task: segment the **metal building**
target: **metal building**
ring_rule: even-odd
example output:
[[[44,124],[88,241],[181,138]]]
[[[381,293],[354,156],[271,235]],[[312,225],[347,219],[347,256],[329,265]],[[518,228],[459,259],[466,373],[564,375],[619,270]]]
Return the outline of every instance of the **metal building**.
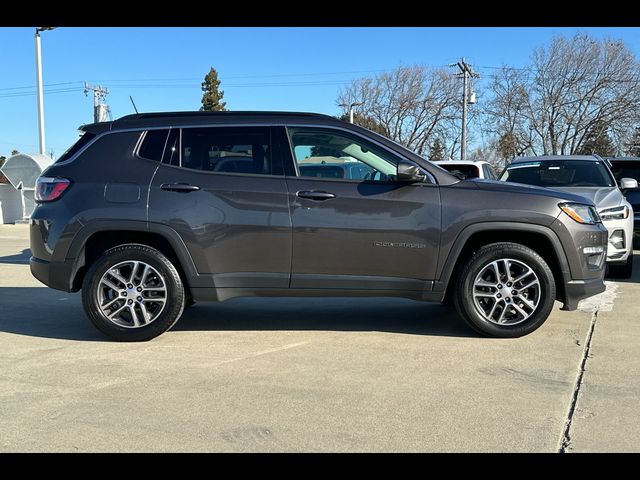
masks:
[[[28,220],[35,206],[34,193],[36,179],[40,176],[44,169],[53,163],[50,157],[40,154],[26,154],[20,153],[6,159],[5,163],[0,168],[0,223],[13,223],[17,221]]]

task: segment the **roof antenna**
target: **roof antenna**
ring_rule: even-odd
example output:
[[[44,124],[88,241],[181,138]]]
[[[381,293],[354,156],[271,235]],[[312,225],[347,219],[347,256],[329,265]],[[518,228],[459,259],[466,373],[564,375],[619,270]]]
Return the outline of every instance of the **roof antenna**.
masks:
[[[139,119],[139,113],[132,97],[133,96],[129,96],[130,99],[137,116]]]

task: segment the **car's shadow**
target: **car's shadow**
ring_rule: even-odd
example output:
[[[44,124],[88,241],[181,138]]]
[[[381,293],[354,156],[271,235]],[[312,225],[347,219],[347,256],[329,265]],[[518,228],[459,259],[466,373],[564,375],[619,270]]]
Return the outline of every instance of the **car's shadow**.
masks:
[[[31,255],[30,249],[23,249],[22,253],[10,255],[0,256],[0,264],[29,264],[29,259]]]
[[[634,254],[633,265],[633,272],[631,277],[626,279],[607,276],[605,278],[606,281],[610,281],[626,283],[640,283],[640,251],[635,250]]]
[[[372,331],[407,334],[458,337],[479,337],[474,331],[465,325],[453,308],[449,308],[439,305],[394,298],[239,298],[219,303],[197,304],[187,309],[172,331],[275,331],[279,330],[326,331]],[[0,287],[0,332],[36,337],[83,341],[110,341],[90,324],[83,311],[79,294],[69,294],[41,287]]]
[[[321,330],[344,331],[376,331],[409,334],[460,337],[477,337],[478,335],[466,325],[453,309],[439,304],[427,303],[395,298],[297,298],[239,298],[216,304],[197,304],[187,309],[173,330]]]

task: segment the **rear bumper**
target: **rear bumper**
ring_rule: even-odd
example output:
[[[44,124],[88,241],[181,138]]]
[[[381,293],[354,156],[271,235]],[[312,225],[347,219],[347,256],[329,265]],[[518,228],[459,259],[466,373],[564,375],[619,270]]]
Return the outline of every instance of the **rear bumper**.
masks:
[[[71,266],[65,263],[51,262],[40,259],[32,256],[29,261],[31,273],[37,279],[49,287],[67,292],[71,292],[72,290],[70,283],[70,279],[72,278],[72,270]]]
[[[592,296],[604,292],[606,287],[603,278],[599,278],[586,280],[570,280],[565,286],[565,300],[562,310],[576,310],[578,306],[579,301]]]

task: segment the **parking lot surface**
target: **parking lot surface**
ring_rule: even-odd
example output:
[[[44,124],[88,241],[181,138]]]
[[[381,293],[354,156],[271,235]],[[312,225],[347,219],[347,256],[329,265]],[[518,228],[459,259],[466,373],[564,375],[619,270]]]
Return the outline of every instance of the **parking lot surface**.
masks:
[[[0,224],[0,451],[183,451],[262,452],[333,451],[519,451],[640,451],[640,416],[636,415],[640,388],[640,262],[637,256],[633,280],[608,283],[607,292],[582,303],[578,312],[561,312],[557,306],[543,327],[527,337],[516,339],[489,339],[478,336],[459,319],[452,308],[400,299],[245,298],[214,304],[195,304],[172,330],[148,343],[117,343],[104,338],[84,316],[79,296],[46,288],[29,274],[28,226]]]

